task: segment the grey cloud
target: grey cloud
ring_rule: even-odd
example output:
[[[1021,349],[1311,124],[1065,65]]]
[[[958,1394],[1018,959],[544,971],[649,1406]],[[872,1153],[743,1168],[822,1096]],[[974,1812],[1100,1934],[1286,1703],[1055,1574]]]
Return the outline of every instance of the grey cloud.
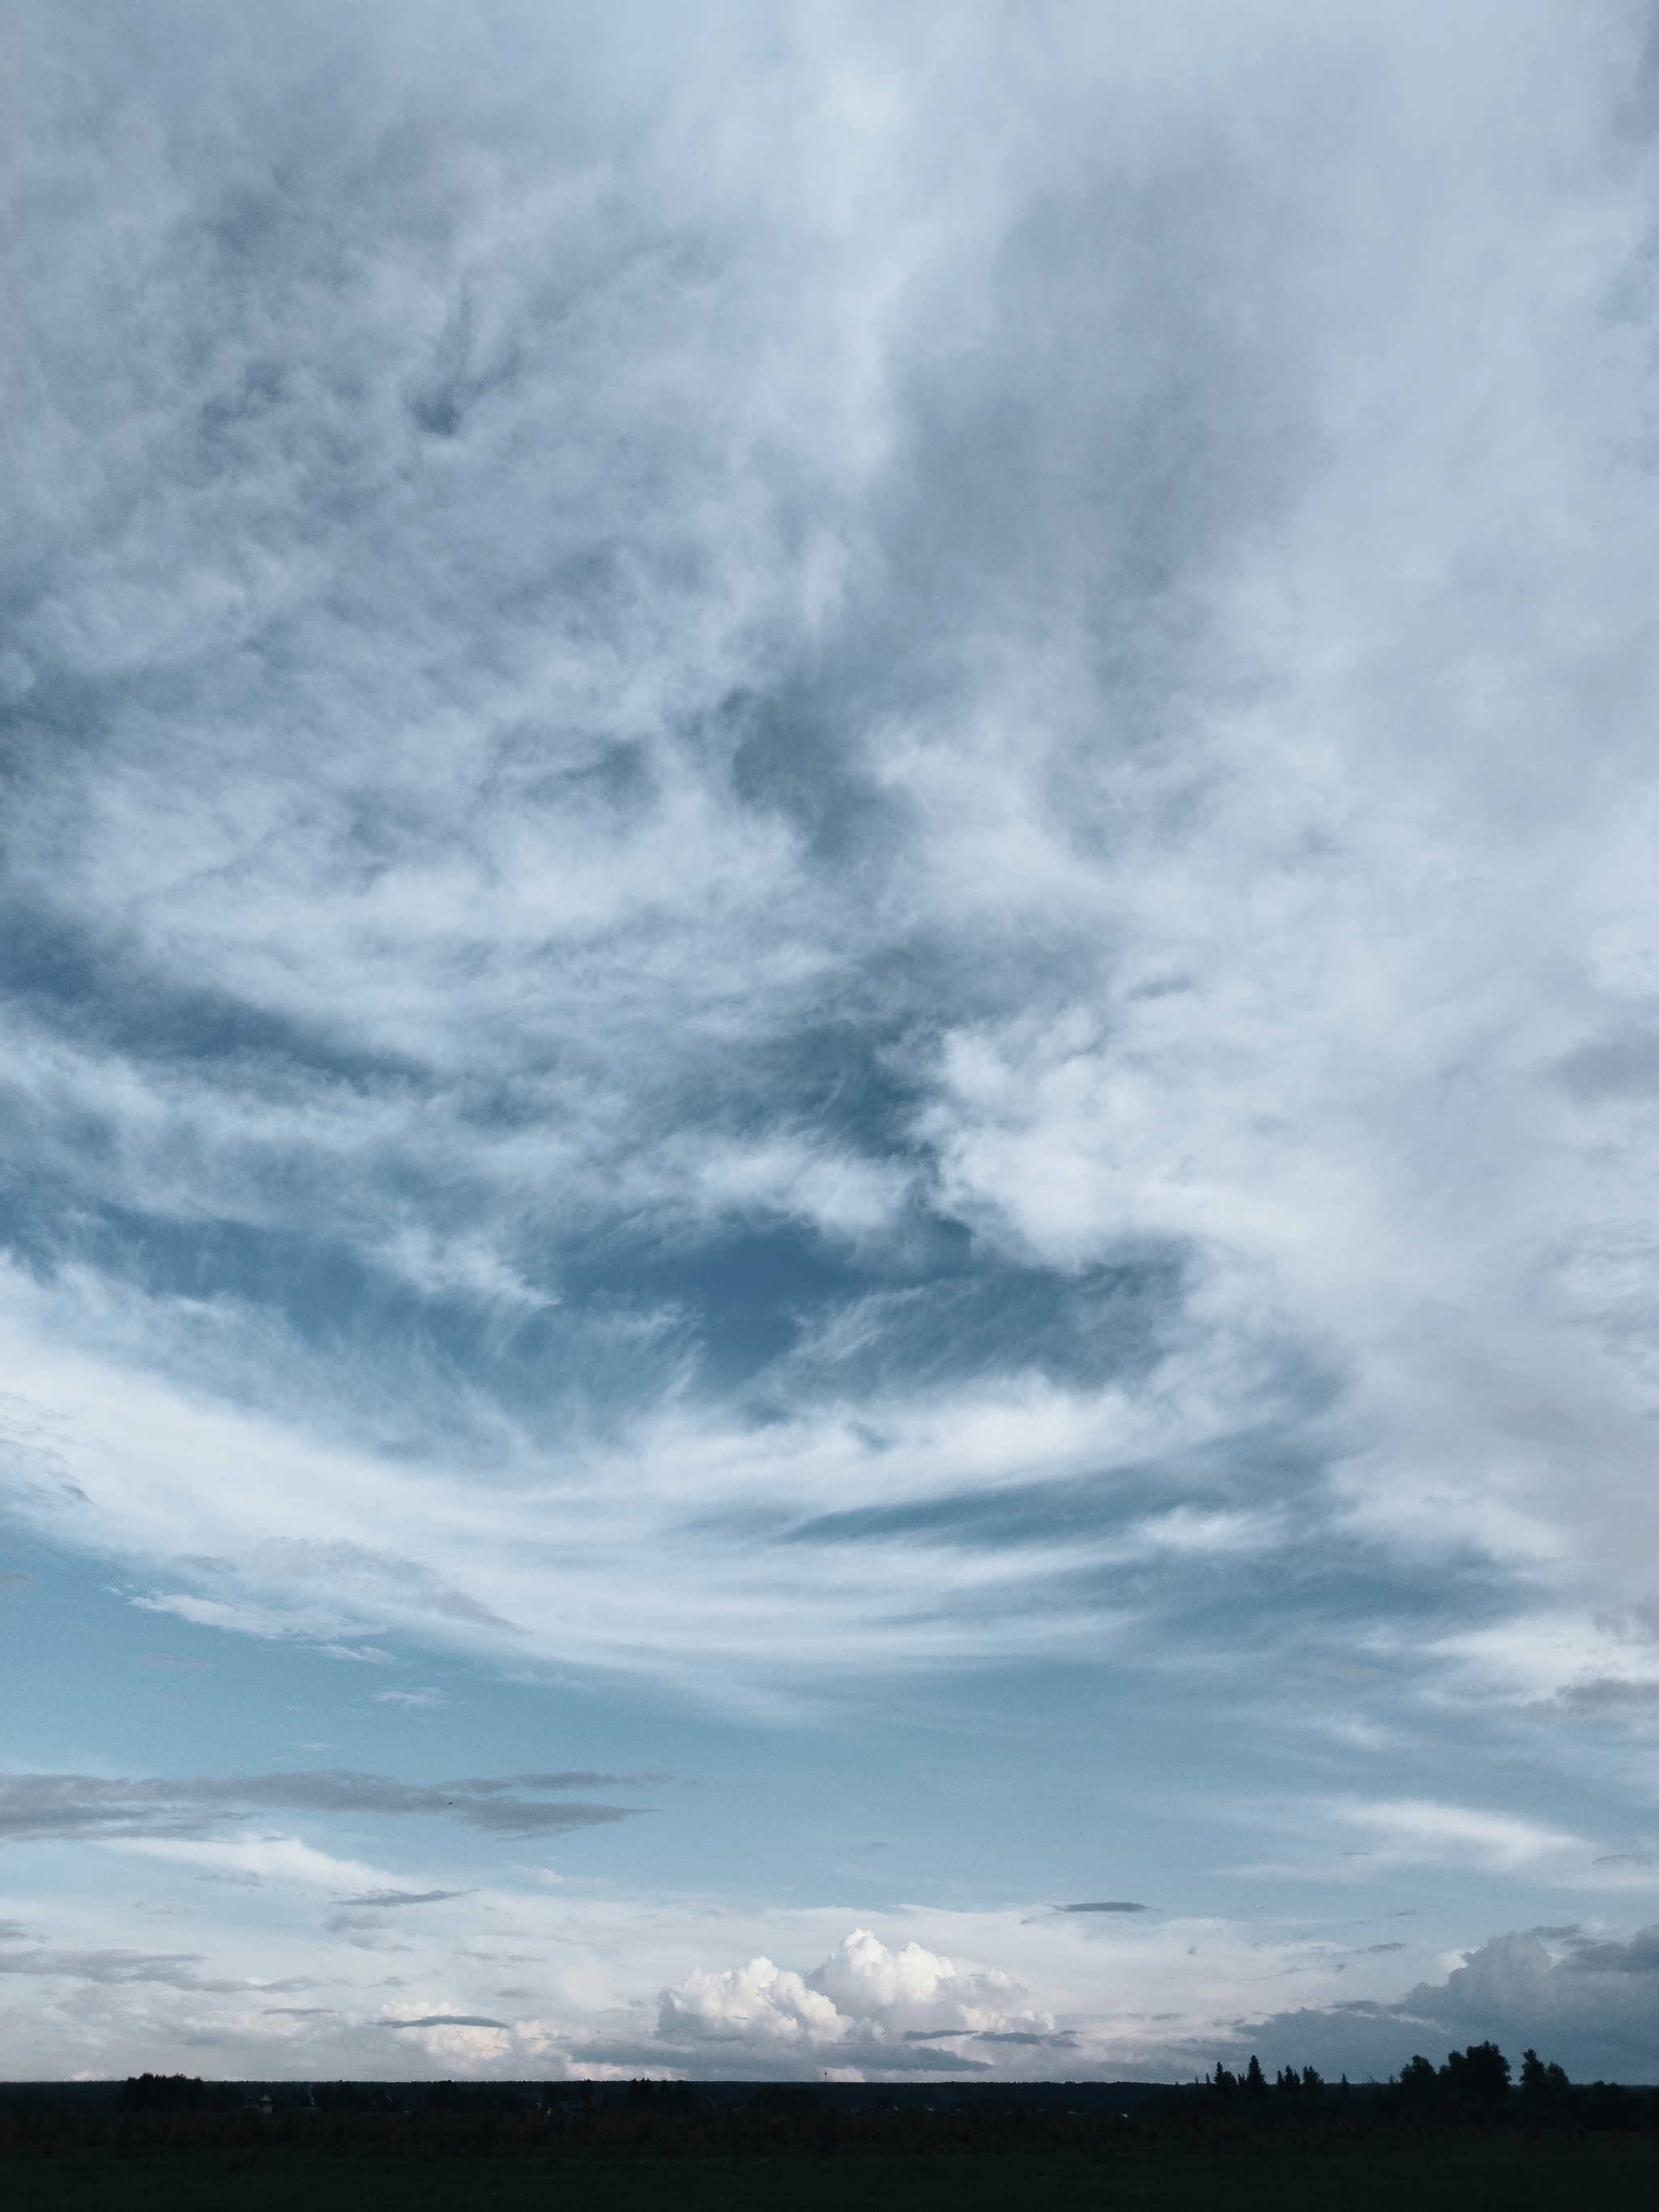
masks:
[[[636,1818],[645,1808],[577,1802],[544,1802],[493,1783],[412,1785],[374,1775],[340,1770],[321,1772],[129,1781],[70,1774],[29,1774],[0,1777],[0,1837],[18,1840],[156,1833],[192,1836],[222,1820],[246,1817],[258,1809],[449,1819],[505,1837],[553,1834]]]
[[[1109,1913],[1140,1913],[1149,1909],[1145,1904],[1132,1901],[1106,1900],[1066,1904],[1054,1906],[1054,1911],[1069,1914]]]
[[[117,1949],[77,1951],[38,1948],[24,1953],[10,1953],[0,1958],[0,1972],[35,1976],[64,1976],[106,1983],[158,1982],[177,1988],[196,1990],[202,1985],[196,1970],[200,1954],[146,1954]]]
[[[506,2029],[509,2025],[487,2016],[441,2014],[435,2014],[406,2021],[382,2021],[379,2025],[393,2029],[415,2029],[449,2026]]]
[[[243,1994],[261,1989],[301,1986],[305,1984],[257,1983],[243,1978],[204,1978],[198,1971],[201,1954],[147,1954],[118,1948],[60,1949],[40,1948],[27,1951],[0,1954],[0,1974],[46,1978],[63,1978],[103,1984],[155,1984],[183,1991],[207,1994]]]
[[[388,1932],[386,1922],[377,1915],[363,1913],[337,1913],[329,1916],[324,1924],[328,1933],[362,1950],[378,1952],[408,1952],[413,1948]]]
[[[441,1889],[421,1893],[411,1893],[384,1889],[368,1892],[343,1900],[349,1907],[371,1907],[381,1911],[395,1907],[424,1905],[453,1899],[473,1894],[472,1891]]]
[[[903,2043],[922,2045],[970,2039],[988,2044],[1026,2046],[1074,2047],[1078,2039],[1073,2032],[1039,2033],[1033,2031],[988,2031],[964,2026],[952,2028],[903,2031],[899,2039]]]
[[[1589,1097],[1626,1095],[1646,1097],[1659,1088],[1659,1036],[1650,1029],[1632,1026],[1578,1048],[1559,1064],[1559,1077],[1571,1091]]]
[[[1546,1705],[1572,1711],[1595,1712],[1625,1710],[1645,1711],[1659,1705],[1659,1680],[1619,1678],[1599,1678],[1565,1686]]]
[[[22,1571],[5,1569],[0,1569],[0,1590],[18,1589],[27,1587],[39,1586],[40,1578]]]
[[[639,1787],[678,1782],[681,1778],[661,1772],[616,1773],[592,1771],[562,1771],[520,1774],[501,1778],[466,1778],[457,1786],[483,1796],[518,1790],[556,1793],[576,1788],[603,1787]]]
[[[1564,1966],[1571,1972],[1583,1974],[1659,1975],[1659,1925],[1643,1929],[1626,1942],[1597,1942],[1578,1938]],[[1540,1934],[1577,1934],[1577,1930],[1540,1930]]]
[[[135,1655],[133,1664],[149,1668],[161,1669],[199,1669],[206,1668],[209,1662],[201,1659],[167,1654],[147,1653]]]
[[[1343,2069],[1357,2078],[1394,2073],[1417,2051],[1438,2061],[1448,2049],[1492,2037],[1513,2060],[1528,2045],[1564,2065],[1574,2077],[1650,2081],[1659,2044],[1659,1925],[1622,1941],[1595,1942],[1573,1937],[1562,1958],[1553,1959],[1537,1933],[1515,1933],[1491,1939],[1439,1984],[1419,1983],[1395,2003],[1360,2002],[1278,2014],[1237,2030],[1236,2047],[1258,2049],[1264,2064],[1314,2063],[1330,2074]]]

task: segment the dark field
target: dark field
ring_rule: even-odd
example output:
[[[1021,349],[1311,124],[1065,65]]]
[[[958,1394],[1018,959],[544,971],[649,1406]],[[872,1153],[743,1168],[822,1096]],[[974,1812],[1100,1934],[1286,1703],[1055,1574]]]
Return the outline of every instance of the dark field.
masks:
[[[1270,2087],[1258,2069],[1183,2087],[1138,2083],[833,2085],[683,2084],[221,2083],[149,2074],[124,2083],[15,2085],[0,2098],[0,2212],[751,2212],[904,2208],[904,2212],[1111,2212],[1114,2207],[1230,2212],[1659,2212],[1659,2092],[1599,2083],[1577,2087],[1529,2052],[1519,2089],[1495,2045],[1480,2045],[1436,2069],[1416,2059],[1394,2081],[1352,2088],[1287,2070]]]
[[[607,2157],[570,2153],[401,2155],[307,2148],[20,2152],[0,2156],[0,2203],[16,2212],[461,2212],[461,2208],[616,2212],[684,2207],[690,2212],[830,2212],[830,2208],[907,2208],[907,2212],[1082,2211],[1082,2208],[1189,2208],[1197,2212],[1468,2212],[1584,2208],[1586,2212],[1651,2212],[1659,2203],[1659,2144],[1643,2137],[1530,2138],[1504,2133],[1316,2148],[1263,2141],[1215,2147],[1127,2145],[1104,2152],[764,2150],[743,2155],[689,2149],[662,2156],[642,2148]]]

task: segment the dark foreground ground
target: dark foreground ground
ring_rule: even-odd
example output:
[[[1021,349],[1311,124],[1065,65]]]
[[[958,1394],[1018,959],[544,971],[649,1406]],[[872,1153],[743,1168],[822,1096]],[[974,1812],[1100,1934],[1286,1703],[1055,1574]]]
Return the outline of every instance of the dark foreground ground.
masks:
[[[1163,2212],[1652,2212],[1659,2203],[1659,2143],[1643,2136],[1529,2137],[1505,2132],[1322,2145],[1267,2140],[1218,2144],[1127,2142],[1091,2150],[811,2149],[795,2145],[733,2154],[690,2148],[664,2154],[642,2145],[605,2154],[578,2151],[404,2154],[307,2148],[73,2149],[0,2155],[0,2201],[9,2212],[1110,2212],[1118,2206]]]
[[[751,2083],[219,2083],[147,2074],[125,2082],[0,2085],[0,2212],[1659,2212],[1659,2090],[1572,2083],[1528,2051],[1518,2086],[1495,2045],[1453,2054],[1440,2070],[1417,2058],[1389,2084],[1334,2085],[1287,2069],[1270,2086],[1258,2069],[1183,2086],[1125,2083],[762,2085]]]

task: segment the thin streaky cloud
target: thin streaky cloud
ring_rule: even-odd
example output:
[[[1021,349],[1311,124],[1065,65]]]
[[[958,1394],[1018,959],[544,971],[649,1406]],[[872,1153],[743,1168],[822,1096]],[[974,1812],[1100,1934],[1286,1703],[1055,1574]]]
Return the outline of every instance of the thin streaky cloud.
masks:
[[[543,1802],[503,1784],[413,1785],[346,1769],[254,1776],[125,1781],[82,1775],[27,1774],[0,1777],[0,1837],[16,1842],[79,1837],[190,1836],[260,1808],[403,1819],[416,1817],[447,1819],[506,1837],[557,1833],[634,1819],[649,1808],[558,1800]],[[555,1788],[571,1786],[561,1778],[552,1778]]]

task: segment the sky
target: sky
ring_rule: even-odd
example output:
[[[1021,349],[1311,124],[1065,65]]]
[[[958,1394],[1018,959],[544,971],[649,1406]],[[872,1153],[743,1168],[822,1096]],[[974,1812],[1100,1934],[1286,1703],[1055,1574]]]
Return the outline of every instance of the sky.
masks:
[[[1589,2076],[1659,2081],[1659,866],[1658,21],[1628,0],[1066,0],[741,4],[4,0],[6,520],[0,560],[0,2075],[249,2077],[1185,2077],[1248,2054],[1363,2079],[1489,2035]]]

